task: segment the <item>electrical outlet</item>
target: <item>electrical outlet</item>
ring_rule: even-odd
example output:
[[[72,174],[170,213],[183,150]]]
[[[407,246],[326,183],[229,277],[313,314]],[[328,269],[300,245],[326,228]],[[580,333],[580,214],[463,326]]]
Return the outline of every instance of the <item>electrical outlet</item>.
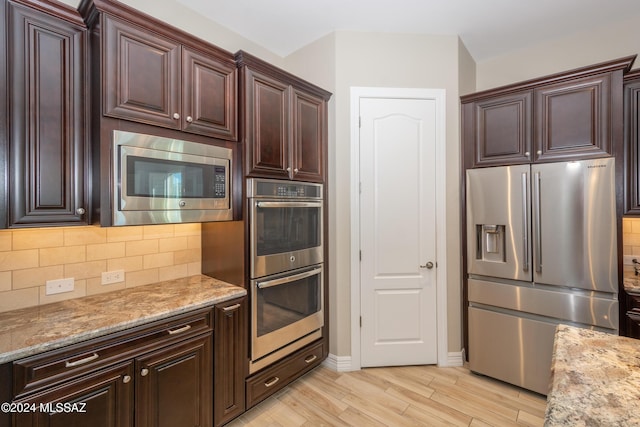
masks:
[[[46,281],[46,295],[50,295],[74,291],[74,278],[65,278],[63,279],[58,279]]]
[[[125,274],[124,270],[113,270],[115,271],[103,272],[102,275],[102,285],[106,285],[116,283],[123,282],[125,279]]]

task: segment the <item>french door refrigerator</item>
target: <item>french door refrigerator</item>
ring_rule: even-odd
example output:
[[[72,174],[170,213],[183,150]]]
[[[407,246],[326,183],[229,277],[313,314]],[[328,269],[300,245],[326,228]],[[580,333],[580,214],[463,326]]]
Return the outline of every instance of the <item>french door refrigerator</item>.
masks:
[[[469,366],[472,371],[502,380],[542,394],[548,394],[555,327],[562,323],[614,333],[618,333],[618,280],[614,158],[570,162],[508,166],[466,170],[467,224]]]

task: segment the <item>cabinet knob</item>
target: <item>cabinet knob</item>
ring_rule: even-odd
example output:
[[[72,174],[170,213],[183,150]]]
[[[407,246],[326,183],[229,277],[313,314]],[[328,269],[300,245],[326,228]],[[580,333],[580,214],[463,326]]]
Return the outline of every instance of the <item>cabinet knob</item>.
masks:
[[[131,376],[127,375],[126,374],[123,378],[123,383],[125,383],[125,384],[130,382],[131,380]]]
[[[82,208],[77,208],[76,213],[79,215],[84,215],[86,211],[85,210],[85,209],[81,207]]]
[[[188,123],[192,123],[193,122],[193,118],[191,116],[187,116],[186,119],[186,120]]]
[[[299,169],[298,168],[294,168],[294,173],[298,173],[299,171]]]
[[[291,167],[287,167],[286,171],[289,172],[291,171]]]
[[[143,376],[147,376],[149,374],[149,370],[147,368],[143,368],[140,373],[142,377]]]
[[[540,151],[539,149],[536,154],[539,155],[543,154],[542,153],[541,149]]]
[[[530,156],[530,152],[528,151],[524,153],[526,157],[529,157]]]
[[[180,119],[180,114],[178,113],[174,113],[173,116],[173,118],[177,120],[178,119]]]

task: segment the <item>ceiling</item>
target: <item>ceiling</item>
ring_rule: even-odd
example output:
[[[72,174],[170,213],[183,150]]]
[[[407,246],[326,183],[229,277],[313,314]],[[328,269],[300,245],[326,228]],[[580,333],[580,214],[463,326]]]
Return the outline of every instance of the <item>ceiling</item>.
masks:
[[[444,35],[459,35],[467,48],[477,62],[539,42],[580,32],[640,15],[640,1],[636,0],[176,0],[182,4],[254,42],[283,57],[336,30]]]

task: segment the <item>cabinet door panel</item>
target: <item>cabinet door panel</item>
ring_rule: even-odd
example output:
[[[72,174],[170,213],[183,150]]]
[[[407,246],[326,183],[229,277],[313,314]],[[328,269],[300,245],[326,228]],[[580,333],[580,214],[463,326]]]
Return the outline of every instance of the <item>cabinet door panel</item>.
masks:
[[[496,165],[500,164],[526,162],[530,162],[531,140],[531,128],[532,100],[531,91],[494,98],[487,100],[475,102],[475,117],[468,118],[476,121],[476,133],[475,138],[476,142],[475,165],[480,166]]]
[[[611,154],[611,124],[610,113],[611,73],[540,87],[535,92],[535,132],[536,160],[569,160],[576,158],[602,157]]]
[[[86,116],[84,83],[86,72],[85,62],[87,43],[84,29],[39,12],[9,3],[10,24],[9,83],[11,93],[10,114],[10,164],[9,168],[10,184],[10,226],[40,225],[49,223],[86,224],[87,217],[76,212],[78,208],[85,208],[85,126]]]
[[[212,422],[212,335],[208,334],[157,351],[136,359],[136,427],[210,426]]]
[[[324,158],[326,111],[324,100],[293,90],[293,115],[292,119],[293,125],[293,177],[300,180],[322,182],[324,175]]]
[[[288,85],[276,81],[253,71],[246,69],[246,88],[247,115],[246,119],[247,133],[247,171],[250,176],[258,176],[289,177],[289,144],[288,121],[289,99]]]
[[[49,391],[31,396],[18,402],[28,404],[34,404],[38,410],[30,413],[22,413],[14,415],[14,427],[59,427],[80,426],[103,427],[133,427],[133,363],[127,363],[86,376]],[[67,410],[55,411],[57,404],[66,405]]]
[[[176,42],[139,29],[124,22],[104,15],[104,50],[103,54],[104,68],[104,115],[176,129],[180,128],[180,47]],[[178,113],[178,118],[173,117]]]
[[[635,81],[625,85],[624,91],[625,143],[627,147],[626,172],[625,177],[626,183],[625,187],[627,192],[625,196],[625,214],[630,215],[640,215],[640,119],[640,81]]]
[[[185,47],[183,51],[183,101],[184,113],[183,122],[185,131],[196,133],[219,138],[233,140],[237,139],[237,110],[236,106],[237,88],[237,70],[234,64],[223,63]]]

